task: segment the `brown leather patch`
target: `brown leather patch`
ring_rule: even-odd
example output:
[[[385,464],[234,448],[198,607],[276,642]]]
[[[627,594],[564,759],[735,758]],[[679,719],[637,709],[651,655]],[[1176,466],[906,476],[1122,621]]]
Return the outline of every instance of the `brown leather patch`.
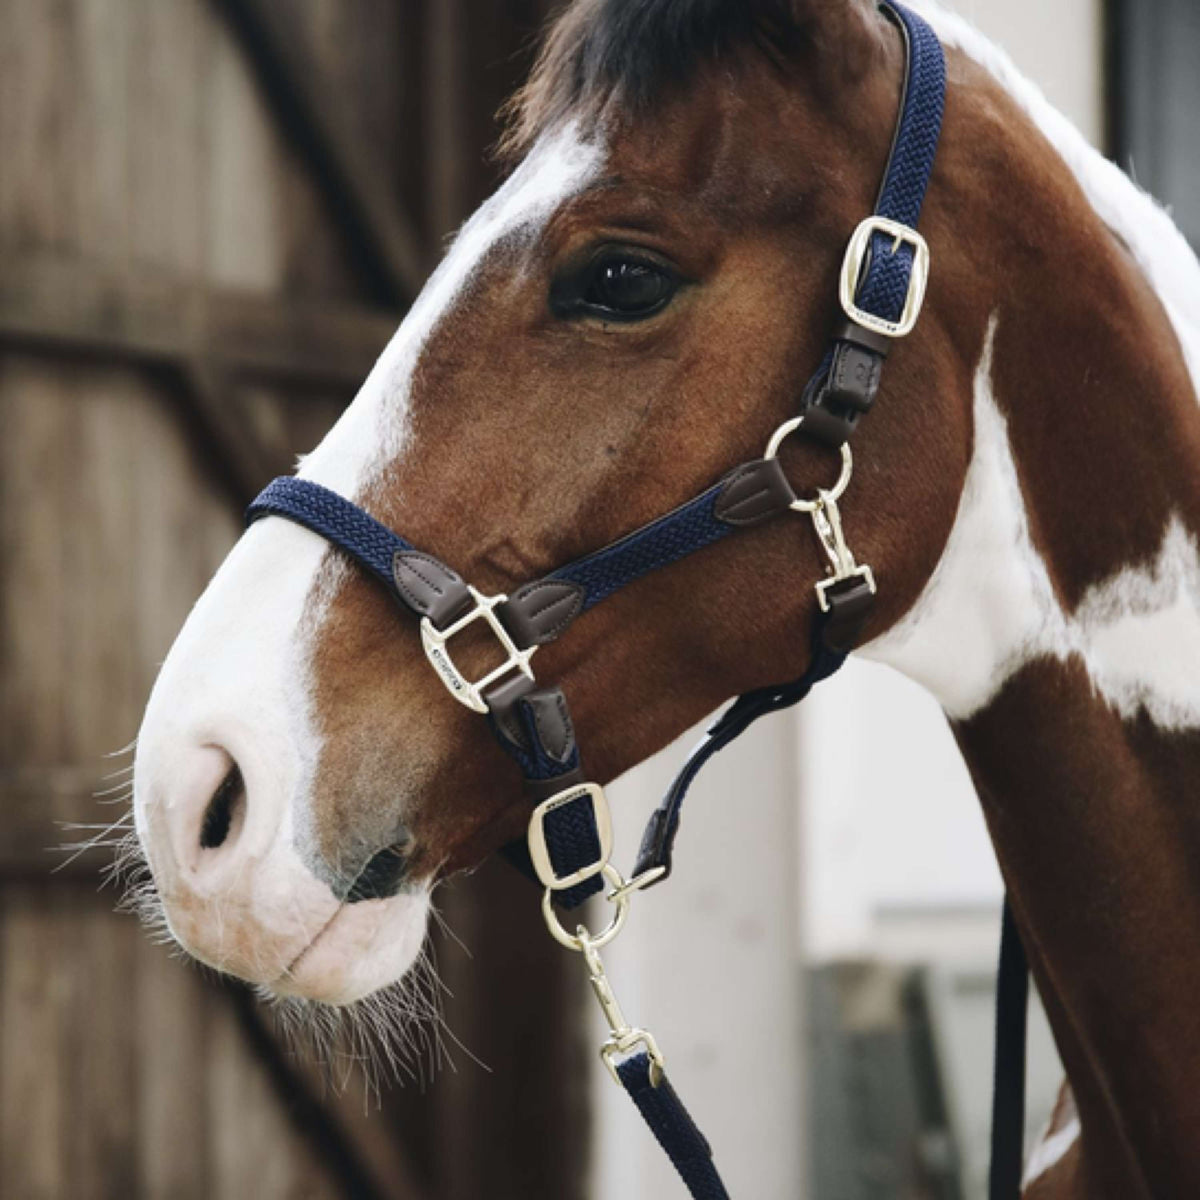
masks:
[[[524,700],[531,708],[538,735],[544,750],[559,763],[566,763],[575,750],[575,733],[564,695],[558,687],[532,693]]]
[[[714,507],[714,517],[727,524],[737,526],[753,525],[785,511],[796,497],[777,458],[752,461],[738,468],[728,476]]]
[[[402,598],[422,616],[428,616],[434,624],[440,627],[466,608],[470,600],[466,584],[456,573],[432,556],[415,551],[396,552],[393,559],[392,572],[395,585]]]
[[[503,623],[518,645],[522,647],[547,644],[561,635],[582,610],[586,595],[584,588],[577,583],[561,580],[547,579],[533,582],[518,589],[498,610]]]

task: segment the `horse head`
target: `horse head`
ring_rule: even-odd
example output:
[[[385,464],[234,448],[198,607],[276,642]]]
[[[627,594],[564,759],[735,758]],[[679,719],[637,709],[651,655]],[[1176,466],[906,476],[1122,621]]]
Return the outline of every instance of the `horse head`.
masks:
[[[794,416],[838,318],[838,279],[848,237],[874,206],[905,84],[905,44],[895,24],[867,0],[579,1],[560,18],[512,112],[507,148],[516,163],[506,183],[465,225],[352,404],[298,473],[354,502],[486,593],[501,593],[616,539],[694,496],[741,462],[761,456],[772,431]],[[523,830],[530,814],[519,776],[480,719],[452,700],[387,592],[311,531],[270,519],[249,527],[200,599],[162,667],[137,745],[136,822],[174,937],[197,958],[279,993],[347,1003],[401,976],[418,955],[435,881],[472,866]],[[604,782],[649,756],[728,697],[803,673],[825,559],[808,523],[780,519],[743,532],[642,579],[579,619],[568,637],[540,651],[536,671],[567,694],[591,777]],[[861,467],[847,497],[846,535],[885,584],[866,632],[875,636],[896,622],[918,597],[949,536],[971,449],[971,376],[986,320],[965,255],[947,234],[970,177],[949,185],[941,159],[921,225],[939,254],[922,322],[888,362],[887,397],[855,443]],[[780,460],[797,494],[831,487],[840,467],[835,451],[789,438]],[[947,160],[956,156],[953,120],[948,121]],[[486,644],[454,650],[486,657]]]

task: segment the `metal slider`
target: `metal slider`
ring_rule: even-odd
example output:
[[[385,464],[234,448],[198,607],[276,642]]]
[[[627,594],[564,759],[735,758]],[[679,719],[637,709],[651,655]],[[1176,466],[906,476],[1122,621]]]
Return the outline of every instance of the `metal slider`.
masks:
[[[439,630],[427,616],[420,623],[420,633],[426,657],[452,696],[467,707],[479,713],[485,713],[489,710],[483,694],[489,687],[513,671],[518,671],[531,680],[535,679],[529,662],[537,647],[533,646],[523,650],[518,647],[494,611],[501,604],[507,600],[507,595],[486,596],[468,585],[474,607],[443,630]],[[499,643],[505,655],[505,661],[480,679],[472,681],[465,677],[450,655],[448,641],[478,620],[484,621]]]

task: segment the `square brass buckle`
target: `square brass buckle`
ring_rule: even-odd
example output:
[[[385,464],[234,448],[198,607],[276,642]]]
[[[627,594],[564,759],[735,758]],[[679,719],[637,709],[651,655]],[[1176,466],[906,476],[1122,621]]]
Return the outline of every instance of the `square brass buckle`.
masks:
[[[844,259],[840,279],[839,296],[842,307],[851,320],[868,329],[892,338],[905,337],[915,326],[924,301],[930,264],[930,252],[927,242],[917,231],[905,225],[880,216],[871,216],[862,221],[851,238]],[[861,309],[855,302],[864,264],[870,250],[872,238],[878,232],[893,238],[893,255],[903,243],[912,246],[915,251],[906,299],[899,320],[891,321]]]
[[[611,857],[612,849],[612,830],[610,810],[604,792],[599,785],[589,783],[569,787],[539,804],[531,816],[528,831],[528,845],[531,859],[536,873],[543,886],[552,891],[564,890],[601,873]],[[550,813],[569,804],[580,801],[586,797],[590,803],[591,811],[599,842],[599,858],[567,875],[559,876],[552,863],[545,833],[545,820]]]
[[[486,713],[489,709],[482,695],[488,687],[513,671],[519,671],[532,681],[534,677],[529,661],[537,647],[533,646],[525,650],[519,649],[494,610],[507,599],[507,595],[485,596],[472,587],[467,586],[475,606],[444,630],[437,629],[428,617],[423,618],[420,625],[422,643],[427,657],[452,696],[476,712]],[[499,642],[507,660],[477,681],[468,680],[454,663],[446,644],[471,624],[481,619],[487,624]]]

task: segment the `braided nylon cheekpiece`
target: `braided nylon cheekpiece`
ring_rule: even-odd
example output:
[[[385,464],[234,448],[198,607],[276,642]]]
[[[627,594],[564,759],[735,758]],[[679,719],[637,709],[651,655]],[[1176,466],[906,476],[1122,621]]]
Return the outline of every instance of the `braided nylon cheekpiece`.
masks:
[[[924,21],[898,3],[890,6],[903,26],[910,52],[906,92],[892,155],[877,206],[877,214],[916,229],[932,169],[940,135],[945,99],[945,59],[938,37]],[[914,251],[906,242],[893,253],[893,240],[885,234],[876,233],[871,240],[870,262],[855,301],[862,309],[892,322],[899,319],[907,298],[912,274]]]

